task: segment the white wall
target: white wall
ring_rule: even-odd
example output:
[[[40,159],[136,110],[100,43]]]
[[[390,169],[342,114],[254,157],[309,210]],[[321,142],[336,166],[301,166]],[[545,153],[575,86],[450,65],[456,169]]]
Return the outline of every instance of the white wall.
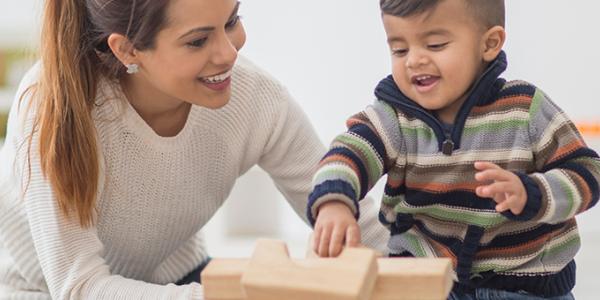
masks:
[[[242,53],[252,59],[284,83],[309,115],[323,142],[327,143],[344,128],[344,122],[347,117],[363,108],[373,100],[373,88],[378,81],[390,72],[389,57],[380,20],[377,0],[304,0],[300,1],[272,0],[244,0],[240,9],[248,35],[248,41]],[[534,83],[547,92],[573,119],[600,121],[600,100],[595,92],[600,68],[600,61],[597,56],[600,45],[598,37],[600,1],[580,0],[561,1],[557,0],[507,0],[507,24],[508,40],[505,48],[509,59],[509,67],[504,77],[511,79],[524,79]],[[290,211],[270,184],[270,180],[257,170],[251,170],[232,194],[232,199],[210,224],[210,232],[216,233],[241,231],[270,218],[273,222],[254,228],[275,235],[282,235],[291,240],[304,240],[308,231]],[[28,43],[34,40],[40,13],[41,0],[3,0],[0,4],[0,45]],[[241,218],[236,208],[252,209],[244,202],[249,196],[271,208],[270,213],[229,226],[229,221]],[[580,216],[581,229],[586,237],[597,236],[600,231],[600,207]],[[286,225],[284,231],[268,229],[280,223]],[[600,139],[589,141],[596,150],[600,150]],[[371,194],[377,199],[381,193],[381,185]],[[230,253],[241,253],[236,249],[231,249]],[[209,236],[216,240],[218,234]]]

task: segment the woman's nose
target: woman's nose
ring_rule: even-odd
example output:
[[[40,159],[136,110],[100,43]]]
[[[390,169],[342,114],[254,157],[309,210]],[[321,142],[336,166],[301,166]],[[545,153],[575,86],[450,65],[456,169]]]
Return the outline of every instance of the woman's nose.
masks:
[[[228,34],[224,32],[221,34],[219,34],[211,54],[211,61],[216,65],[232,65],[237,58],[237,54],[238,50],[232,42]]]

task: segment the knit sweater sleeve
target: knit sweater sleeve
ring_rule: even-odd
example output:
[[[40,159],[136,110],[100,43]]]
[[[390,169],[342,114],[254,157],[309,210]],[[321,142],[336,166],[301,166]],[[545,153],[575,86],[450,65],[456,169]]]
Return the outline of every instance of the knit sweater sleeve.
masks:
[[[548,223],[553,224],[563,222],[592,207],[597,203],[599,196],[600,168],[600,160],[595,152],[587,147],[583,139],[575,126],[563,111],[542,92],[538,88],[533,98],[530,110],[530,135],[533,145],[533,153],[536,167],[536,171],[530,174],[518,174],[526,188],[528,198],[525,209],[520,215],[514,215],[509,212],[504,214],[509,218],[519,220],[532,220],[542,223]]]
[[[326,149],[320,140],[309,120],[302,109],[284,89],[278,93],[281,100],[279,104],[278,115],[272,129],[272,133],[261,157],[259,164],[273,179],[276,185],[294,210],[307,224],[306,210],[309,193],[312,187],[311,180],[317,168],[319,161],[325,153]],[[362,244],[382,252],[387,253],[387,230],[377,219],[377,207],[372,198],[360,202],[361,211],[367,212],[358,221],[361,231]]]
[[[342,201],[347,204],[358,218],[360,214],[359,207],[359,202],[376,183],[391,167],[395,162],[399,147],[400,139],[398,138],[399,126],[397,115],[391,106],[382,101],[377,101],[365,110],[351,117],[347,122],[347,132],[337,136],[331,144],[330,149],[320,163],[319,168],[313,180],[313,190],[309,197],[309,204],[307,213],[310,221],[314,224],[318,207],[326,202],[334,200]]]
[[[13,145],[26,145],[15,150],[15,164],[20,172],[19,177],[26,188],[22,199],[29,226],[36,257],[29,258],[39,261],[46,284],[52,299],[203,299],[202,285],[196,284],[184,286],[151,284],[112,274],[101,255],[103,251],[103,245],[98,236],[94,227],[85,229],[80,226],[73,213],[68,217],[61,213],[51,186],[43,174],[40,166],[39,149],[39,136],[36,131],[33,136],[29,156],[27,149],[28,137],[31,133],[35,110],[34,106],[27,110],[29,98],[25,97],[19,105],[13,105],[10,122],[10,132],[7,139]],[[21,87],[31,86],[37,76],[28,73]],[[20,89],[17,95],[21,95],[24,89]]]

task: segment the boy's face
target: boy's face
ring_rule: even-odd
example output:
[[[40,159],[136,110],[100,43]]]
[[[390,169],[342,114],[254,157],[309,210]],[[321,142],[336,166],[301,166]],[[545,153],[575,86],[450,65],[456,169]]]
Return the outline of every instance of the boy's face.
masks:
[[[444,0],[436,7],[424,13],[407,17],[400,17],[384,14],[383,21],[390,49],[392,53],[392,73],[395,83],[404,94],[428,110],[434,111],[443,122],[452,123],[457,112],[466,97],[467,91],[483,70],[485,65],[483,40],[485,32],[470,14],[463,0]]]

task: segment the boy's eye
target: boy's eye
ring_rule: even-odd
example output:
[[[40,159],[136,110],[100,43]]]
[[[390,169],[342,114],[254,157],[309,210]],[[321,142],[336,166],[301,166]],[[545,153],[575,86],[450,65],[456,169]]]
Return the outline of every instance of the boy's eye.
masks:
[[[408,49],[396,48],[391,50],[392,54],[392,55],[397,56],[403,56],[407,54],[408,53]]]
[[[449,43],[450,42],[444,42],[446,43],[429,44],[427,47],[432,50],[441,50],[446,47]]]
[[[234,27],[237,25],[241,17],[240,15],[236,15],[235,17],[230,20],[230,21],[225,24],[225,28],[230,29]]]
[[[187,46],[194,48],[199,48],[203,46],[207,40],[207,38],[201,38],[187,43]]]

